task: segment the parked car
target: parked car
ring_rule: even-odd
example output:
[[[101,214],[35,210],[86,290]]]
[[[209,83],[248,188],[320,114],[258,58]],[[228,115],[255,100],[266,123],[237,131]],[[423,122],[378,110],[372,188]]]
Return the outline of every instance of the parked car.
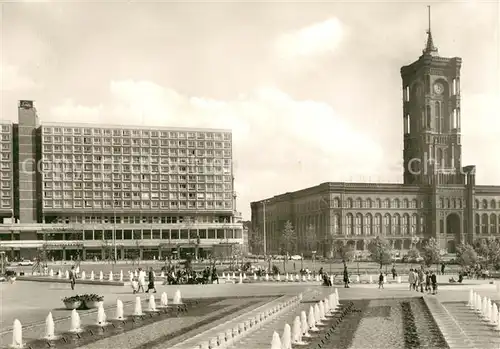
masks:
[[[34,262],[30,260],[23,260],[18,263],[18,266],[33,266],[34,264]]]
[[[301,255],[293,255],[289,258],[292,260],[301,260],[303,259]]]

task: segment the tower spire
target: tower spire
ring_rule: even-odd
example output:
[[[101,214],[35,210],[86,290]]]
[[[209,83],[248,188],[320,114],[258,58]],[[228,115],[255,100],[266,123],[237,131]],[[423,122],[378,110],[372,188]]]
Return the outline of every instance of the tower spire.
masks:
[[[431,8],[432,7],[428,6],[428,22],[427,39],[426,46],[424,50],[423,49],[423,54],[431,55],[436,54],[437,54],[438,50],[434,45],[431,29]]]

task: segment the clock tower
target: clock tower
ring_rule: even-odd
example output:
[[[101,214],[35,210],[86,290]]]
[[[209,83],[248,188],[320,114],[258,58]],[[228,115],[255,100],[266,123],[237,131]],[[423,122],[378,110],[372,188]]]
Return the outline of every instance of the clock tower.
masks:
[[[440,57],[433,41],[431,30],[430,11],[429,6],[429,26],[427,32],[427,42],[422,54],[415,62],[401,68],[402,85],[403,89],[404,171],[404,184],[410,184],[455,185],[464,184],[464,180],[461,174],[460,105],[460,78],[461,58],[457,57],[451,58]]]

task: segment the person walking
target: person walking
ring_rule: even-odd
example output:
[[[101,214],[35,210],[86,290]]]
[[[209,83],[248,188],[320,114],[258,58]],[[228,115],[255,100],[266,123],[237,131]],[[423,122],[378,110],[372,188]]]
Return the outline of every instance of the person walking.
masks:
[[[149,290],[153,289],[155,294],[157,292],[155,286],[155,277],[154,272],[152,267],[150,267],[148,278],[148,286],[146,291],[145,292],[145,293],[149,293]]]
[[[392,275],[393,279],[394,281],[397,275],[396,269],[394,264],[391,270]]]
[[[432,294],[437,294],[437,277],[435,273],[433,272],[432,271],[431,278],[432,290]]]
[[[415,281],[415,276],[413,272],[413,269],[410,269],[408,277],[409,287],[410,292],[413,289]]]
[[[73,290],[74,290],[76,282],[76,273],[74,268],[76,267],[72,266],[70,271],[69,272],[69,277],[72,291]]]
[[[144,290],[145,284],[145,276],[146,276],[144,271],[140,268],[138,270],[138,285],[137,292],[138,292],[142,289],[143,292],[145,292],[145,288]]]
[[[345,288],[349,288],[349,274],[347,268],[347,266],[345,266],[344,269],[344,273],[343,277],[344,285]]]
[[[381,270],[379,277],[379,289],[383,289],[384,287],[384,275],[382,271]]]

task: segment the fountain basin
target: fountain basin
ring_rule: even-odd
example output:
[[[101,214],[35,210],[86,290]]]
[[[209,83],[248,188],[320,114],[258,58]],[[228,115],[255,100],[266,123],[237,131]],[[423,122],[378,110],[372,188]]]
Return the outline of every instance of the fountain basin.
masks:
[[[70,301],[68,302],[63,302],[66,308],[66,309],[70,310],[77,309],[81,308],[82,304],[82,301]]]
[[[99,307],[100,301],[89,300],[85,300],[84,303],[84,307],[87,309],[94,309]]]

